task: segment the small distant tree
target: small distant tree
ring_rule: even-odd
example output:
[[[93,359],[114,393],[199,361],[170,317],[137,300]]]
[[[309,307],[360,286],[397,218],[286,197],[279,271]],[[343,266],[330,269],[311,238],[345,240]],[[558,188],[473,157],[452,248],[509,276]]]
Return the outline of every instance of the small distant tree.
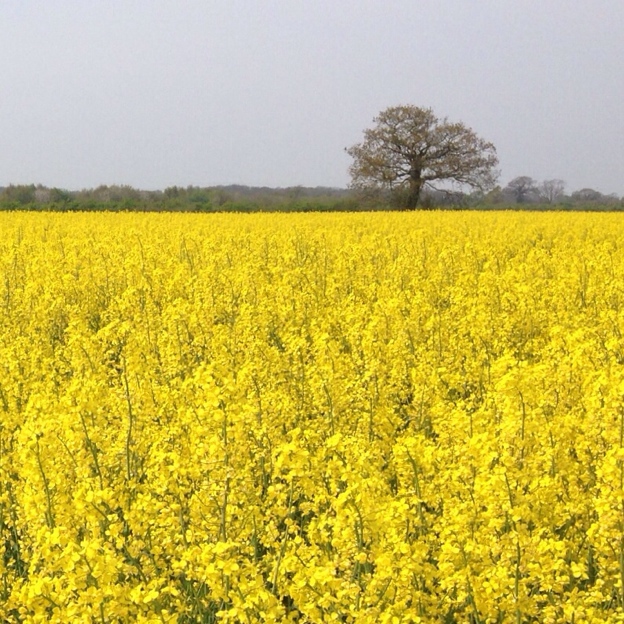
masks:
[[[502,188],[498,185],[485,194],[484,192],[482,202],[485,205],[496,205],[505,204],[506,200],[505,194]]]
[[[211,201],[210,190],[198,187],[193,187],[189,186],[186,190],[187,196],[187,201],[197,210],[205,211],[211,209]]]
[[[165,188],[164,193],[165,198],[170,199],[177,199],[183,192],[184,194],[184,189],[182,189],[177,186],[172,186]]]
[[[565,185],[565,181],[558,179],[553,179],[551,180],[544,180],[539,187],[538,191],[540,200],[549,204],[553,204],[556,203],[562,199],[564,195]]]
[[[375,128],[364,130],[364,141],[345,150],[354,159],[350,168],[351,188],[363,191],[388,192],[399,201],[403,208],[416,209],[424,189],[436,190],[435,182],[448,182],[485,191],[493,187],[498,176],[496,169],[498,161],[494,145],[480,138],[462,123],[437,118],[431,109],[412,106],[397,106],[386,109],[374,118]]]
[[[589,188],[583,188],[582,190],[575,191],[571,194],[571,199],[576,202],[601,202],[604,198],[603,194],[596,190]]]
[[[41,185],[37,185],[37,186],[34,192],[34,199],[36,203],[40,204],[44,204],[50,202],[51,194],[50,189]]]
[[[533,202],[537,200],[539,196],[538,191],[537,182],[532,178],[528,176],[519,176],[510,181],[503,191],[505,195],[515,202],[520,204]]]
[[[53,203],[65,204],[70,202],[72,199],[71,193],[64,189],[60,189],[55,187],[50,190],[50,197],[49,201]]]

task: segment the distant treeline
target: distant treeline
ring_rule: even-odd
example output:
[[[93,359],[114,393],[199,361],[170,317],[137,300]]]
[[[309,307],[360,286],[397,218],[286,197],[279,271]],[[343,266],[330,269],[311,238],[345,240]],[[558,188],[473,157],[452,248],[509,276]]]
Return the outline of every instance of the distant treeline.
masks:
[[[173,186],[162,190],[151,191],[139,190],[127,185],[100,186],[96,188],[73,191],[34,185],[10,185],[0,189],[0,210],[113,211],[167,211],[190,212],[244,212],[267,211],[349,211],[358,209],[358,201],[349,190],[320,187],[313,188],[297,187],[283,188],[251,187],[240,185],[205,187],[188,186],[184,187]]]
[[[363,196],[349,189],[298,186],[285,188],[253,187],[239,185],[204,187],[189,186],[185,187],[172,186],[163,190],[151,191],[139,190],[127,185],[100,186],[96,188],[72,191],[32,184],[0,187],[0,210],[71,211],[236,212],[292,212],[394,210],[401,204],[401,197],[386,195]],[[613,195],[604,195],[592,189],[583,189],[566,195],[561,192],[547,196],[539,192],[539,186],[527,184],[520,189],[511,183],[506,188],[497,187],[488,193],[461,193],[445,191],[430,191],[424,194],[419,209],[466,209],[581,210],[614,211],[624,210],[624,199]],[[523,181],[532,180],[524,176]]]

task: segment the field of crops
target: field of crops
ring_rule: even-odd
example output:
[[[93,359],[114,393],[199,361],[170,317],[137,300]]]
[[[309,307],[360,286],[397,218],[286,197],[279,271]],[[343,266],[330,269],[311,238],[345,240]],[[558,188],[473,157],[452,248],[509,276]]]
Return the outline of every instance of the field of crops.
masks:
[[[0,621],[7,622],[624,622],[624,222],[619,215],[491,213],[268,215],[4,214],[0,216]]]

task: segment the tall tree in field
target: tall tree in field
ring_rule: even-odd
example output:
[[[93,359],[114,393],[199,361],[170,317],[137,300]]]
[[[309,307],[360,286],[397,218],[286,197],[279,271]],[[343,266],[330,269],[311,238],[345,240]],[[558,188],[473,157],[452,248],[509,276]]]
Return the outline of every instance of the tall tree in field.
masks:
[[[373,120],[375,127],[364,131],[364,141],[345,150],[354,159],[350,169],[352,189],[389,191],[401,196],[403,207],[413,210],[418,205],[423,190],[428,188],[436,189],[435,184],[452,182],[462,187],[467,186],[473,189],[488,190],[494,186],[498,173],[495,169],[498,163],[495,145],[480,138],[469,128],[460,122],[453,123],[436,117],[431,109],[412,106],[399,106],[386,109]]]

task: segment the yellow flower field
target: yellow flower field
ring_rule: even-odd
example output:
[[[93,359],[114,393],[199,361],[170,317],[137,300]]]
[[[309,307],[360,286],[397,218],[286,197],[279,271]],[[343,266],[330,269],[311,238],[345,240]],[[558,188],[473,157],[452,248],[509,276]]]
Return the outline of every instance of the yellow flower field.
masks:
[[[0,621],[7,622],[515,622],[624,622],[624,217],[612,214],[453,213],[280,215],[49,214],[9,213],[0,214]]]

